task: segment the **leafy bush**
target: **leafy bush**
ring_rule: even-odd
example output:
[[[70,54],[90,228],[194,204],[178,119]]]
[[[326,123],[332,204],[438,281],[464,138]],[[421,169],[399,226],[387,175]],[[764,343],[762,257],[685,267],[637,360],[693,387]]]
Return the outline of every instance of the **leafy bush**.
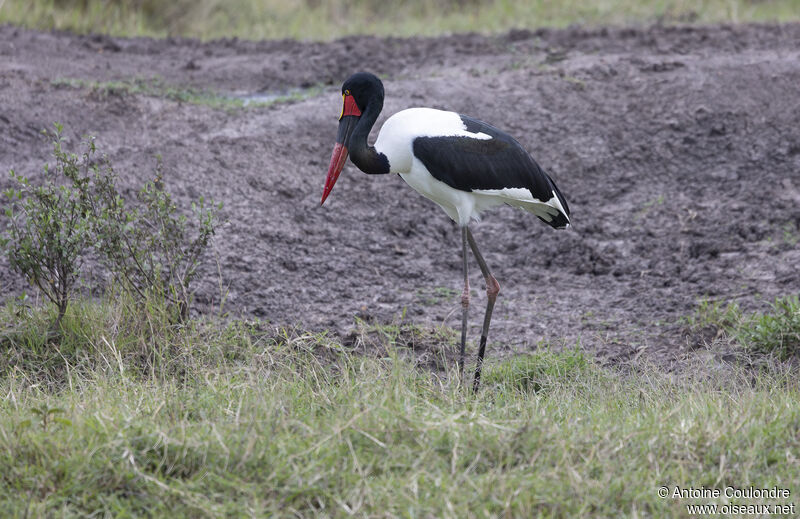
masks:
[[[53,333],[58,332],[79,274],[85,251],[92,242],[90,215],[86,212],[82,194],[87,177],[80,172],[89,166],[89,157],[94,150],[93,143],[82,157],[64,151],[62,147],[61,126],[57,124],[54,139],[55,168],[44,167],[44,179],[41,185],[32,185],[26,177],[10,172],[18,187],[6,189],[4,193],[10,202],[5,211],[7,226],[4,234],[0,239],[0,245],[9,258],[11,268],[21,273],[30,283],[38,288],[59,310],[52,328]]]
[[[203,197],[191,205],[195,221],[193,233],[186,215],[180,214],[170,195],[164,190],[163,167],[160,159],[157,164],[155,179],[145,184],[137,195],[137,205],[128,210],[115,185],[115,176],[109,167],[105,175],[92,184],[87,184],[86,196],[92,215],[92,227],[97,239],[97,244],[106,265],[115,278],[141,302],[152,296],[162,299],[177,309],[180,319],[184,320],[188,315],[192,293],[189,286],[195,275],[203,254],[206,250],[219,224],[218,214],[221,204],[206,203]]]
[[[58,331],[88,250],[93,248],[116,282],[139,303],[145,303],[151,296],[163,300],[181,321],[187,317],[192,295],[190,285],[219,223],[218,215],[221,204],[208,203],[202,198],[192,204],[193,222],[183,215],[164,188],[162,163],[158,161],[154,180],[145,184],[129,206],[116,187],[117,177],[107,157],[98,158],[94,138],[88,138],[82,156],[67,152],[62,147],[62,126],[56,123],[54,137],[55,168],[45,167],[42,184],[34,187],[26,178],[11,172],[19,187],[6,190],[5,194],[11,202],[5,213],[8,223],[0,244],[10,259],[11,266],[41,290],[58,308],[58,315],[53,325],[54,330]]]

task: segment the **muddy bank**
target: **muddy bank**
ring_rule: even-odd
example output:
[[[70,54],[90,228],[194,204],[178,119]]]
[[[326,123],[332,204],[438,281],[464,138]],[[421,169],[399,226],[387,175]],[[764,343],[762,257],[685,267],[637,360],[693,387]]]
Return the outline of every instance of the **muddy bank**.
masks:
[[[198,309],[218,308],[222,284],[227,312],[348,335],[355,316],[384,322],[400,319],[419,324],[459,326],[460,246],[458,230],[439,208],[416,194],[396,176],[371,178],[348,165],[324,209],[317,207],[340,110],[339,83],[355,70],[366,69],[383,76],[387,102],[377,126],[390,114],[413,105],[446,108],[481,118],[513,134],[553,176],[570,202],[575,229],[557,233],[526,213],[509,208],[495,210],[474,226],[474,234],[502,287],[492,328],[490,352],[526,351],[542,343],[580,345],[611,363],[642,356],[667,365],[695,351],[680,322],[703,297],[737,301],[748,309],[763,308],[766,300],[800,290],[800,24],[672,28],[520,31],[497,37],[470,35],[413,39],[349,38],[330,43],[118,39],[0,28],[0,170],[36,175],[51,150],[39,130],[61,121],[73,143],[92,133],[130,189],[151,177],[157,153],[164,157],[167,187],[183,204],[203,194],[223,202],[226,219],[197,290]],[[151,82],[233,96],[298,92],[294,101],[241,109],[223,109],[125,89],[95,88],[107,82]],[[471,337],[477,343],[484,300],[479,270],[473,265],[471,283],[474,290]],[[0,259],[0,291],[6,297],[20,292],[25,286]],[[10,183],[3,174],[0,189]]]

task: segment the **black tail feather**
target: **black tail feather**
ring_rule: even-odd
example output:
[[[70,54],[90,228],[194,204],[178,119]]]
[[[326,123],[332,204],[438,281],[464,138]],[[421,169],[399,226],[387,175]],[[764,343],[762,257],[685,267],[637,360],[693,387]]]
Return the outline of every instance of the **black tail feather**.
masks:
[[[566,228],[570,223],[569,214],[570,216],[570,209],[565,197],[562,194],[548,173],[543,172],[547,179],[553,192],[566,212],[566,214],[560,213],[550,221],[547,221],[540,217],[540,220],[557,229]]]

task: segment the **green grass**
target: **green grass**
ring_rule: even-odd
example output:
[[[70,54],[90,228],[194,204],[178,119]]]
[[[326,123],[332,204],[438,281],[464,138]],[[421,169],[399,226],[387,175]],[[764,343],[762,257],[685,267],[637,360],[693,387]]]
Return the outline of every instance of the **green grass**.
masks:
[[[477,396],[459,388],[453,371],[442,377],[414,366],[391,341],[422,332],[402,326],[370,329],[372,336],[386,338],[385,352],[345,347],[325,335],[271,328],[260,322],[197,320],[179,326],[166,324],[156,307],[135,316],[125,304],[110,302],[72,304],[60,344],[46,343],[47,312],[7,303],[0,314],[0,517],[113,515],[125,517],[147,515],[179,517],[229,516],[424,517],[685,517],[687,504],[716,501],[657,497],[658,487],[774,487],[800,492],[800,389],[796,377],[731,371],[732,375],[680,378],[645,367],[627,376],[598,366],[578,350],[546,352],[486,364],[485,386]],[[762,500],[740,499],[732,502],[751,504]]]
[[[770,306],[770,310],[763,312],[744,313],[734,301],[724,306],[721,302],[706,300],[701,301],[694,315],[687,320],[689,328],[696,331],[711,328],[717,337],[725,336],[739,344],[748,352],[758,355],[773,355],[782,360],[800,356],[800,300],[796,294],[777,298]]]
[[[49,81],[53,87],[88,89],[103,96],[110,96],[141,95],[162,98],[184,103],[207,106],[216,109],[234,110],[245,108],[257,108],[306,99],[320,94],[322,90],[321,86],[295,90],[284,94],[266,95],[262,97],[237,97],[194,88],[171,85],[158,78],[152,78],[148,79],[140,78],[130,80],[101,82],[70,78],[59,78]]]
[[[415,295],[418,302],[424,305],[428,306],[436,304],[444,300],[450,300],[455,298],[460,295],[460,291],[450,287],[439,286],[435,287],[425,287],[417,289]]]
[[[795,221],[791,221],[785,223],[782,227],[783,241],[790,246],[795,246],[800,240],[800,229]]]
[[[800,19],[800,0],[709,0],[699,1],[677,0],[601,0],[596,2],[536,0],[406,0],[395,4],[373,0],[297,0],[289,2],[274,0],[179,0],[172,2],[148,0],[6,0],[0,9],[0,23],[12,23],[40,29],[64,29],[82,33],[98,32],[130,36],[154,36],[181,35],[208,39],[233,36],[250,39],[277,38],[295,38],[325,40],[353,34],[399,35],[435,35],[451,32],[498,32],[515,28],[562,27],[576,23],[591,25],[672,22],[727,22],[794,21]]]

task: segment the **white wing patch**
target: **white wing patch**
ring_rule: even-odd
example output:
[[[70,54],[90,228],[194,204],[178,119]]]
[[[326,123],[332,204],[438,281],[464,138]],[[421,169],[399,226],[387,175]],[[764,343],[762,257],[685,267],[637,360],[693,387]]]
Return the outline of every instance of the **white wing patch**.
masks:
[[[472,132],[465,131],[465,136],[478,139],[481,140],[488,140],[493,138],[489,135],[482,132],[474,133],[470,133]],[[465,129],[466,131],[466,125],[464,125]]]
[[[542,201],[534,198],[529,190],[525,188],[506,188],[502,189],[480,190],[472,190],[473,193],[484,196],[509,205],[521,208],[538,216],[548,222],[552,221],[554,217],[561,213],[569,220],[567,214],[554,191],[552,197],[546,201]]]

